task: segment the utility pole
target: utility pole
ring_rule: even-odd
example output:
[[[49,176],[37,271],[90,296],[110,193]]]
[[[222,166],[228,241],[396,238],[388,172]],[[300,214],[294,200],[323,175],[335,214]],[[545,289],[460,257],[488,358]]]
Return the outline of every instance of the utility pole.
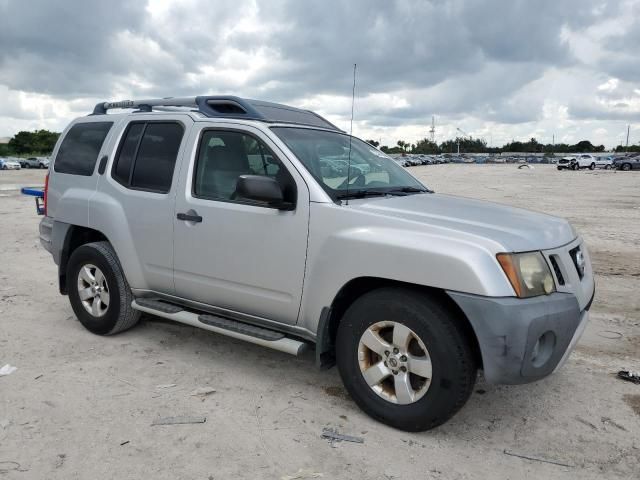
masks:
[[[459,128],[456,128],[456,130],[463,134],[463,139],[464,137],[464,135],[468,135],[470,140],[472,139],[471,135],[467,134],[466,132]],[[460,142],[459,138],[461,137],[457,137],[458,151],[458,156],[460,153]]]
[[[630,125],[628,125],[626,139],[626,146],[625,151],[628,151],[629,143],[629,137],[630,129]]]
[[[430,130],[429,128],[430,138],[430,140],[433,144],[435,141],[435,116],[432,116],[432,122]]]

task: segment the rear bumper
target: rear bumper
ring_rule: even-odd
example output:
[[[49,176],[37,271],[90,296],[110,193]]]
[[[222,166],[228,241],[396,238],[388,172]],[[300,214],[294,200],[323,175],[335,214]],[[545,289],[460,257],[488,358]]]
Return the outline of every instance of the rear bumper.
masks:
[[[40,222],[39,227],[39,236],[40,242],[44,249],[51,253],[52,253],[53,249],[52,242],[52,237],[54,221],[51,217],[44,216]]]
[[[526,299],[507,297],[496,298],[471,295],[455,292],[447,292],[467,316],[477,337],[481,353],[485,378],[489,383],[512,384],[529,383],[545,377],[557,370],[564,364],[580,338],[588,322],[590,304],[581,312],[576,296],[566,293],[555,293],[550,295]]]

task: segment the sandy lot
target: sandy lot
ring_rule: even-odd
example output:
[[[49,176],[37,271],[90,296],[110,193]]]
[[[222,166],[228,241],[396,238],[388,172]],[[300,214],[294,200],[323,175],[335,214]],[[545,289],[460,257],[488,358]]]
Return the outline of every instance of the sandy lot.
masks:
[[[520,171],[514,166],[444,165],[411,169],[436,191],[490,200],[568,217],[584,236],[589,245],[597,275],[597,292],[589,328],[567,365],[558,374],[537,383],[518,387],[495,386],[479,381],[469,403],[452,421],[433,431],[415,435],[393,430],[366,417],[346,395],[336,370],[316,371],[311,353],[298,358],[148,316],[135,329],[107,339],[90,334],[76,321],[66,298],[57,293],[55,264],[38,243],[36,217],[32,199],[20,196],[16,186],[43,183],[42,171],[0,172],[0,366],[9,363],[19,368],[14,374],[0,378],[0,479],[153,479],[304,478],[377,479],[640,478],[640,386],[615,379],[614,373],[622,367],[640,369],[640,174],[608,171],[558,172],[548,165]],[[324,426],[365,438],[365,444],[343,443],[331,445],[320,437]],[[193,425],[151,426],[154,418],[179,415],[206,416],[206,423]],[[204,397],[190,395],[198,387],[212,387],[217,391]],[[508,453],[544,459],[552,463],[523,459]]]

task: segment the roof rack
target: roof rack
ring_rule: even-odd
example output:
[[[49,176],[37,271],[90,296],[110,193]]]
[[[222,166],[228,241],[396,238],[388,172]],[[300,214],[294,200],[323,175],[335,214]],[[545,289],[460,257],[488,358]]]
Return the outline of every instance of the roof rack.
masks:
[[[211,118],[227,118],[255,120],[271,123],[287,123],[312,126],[341,131],[334,125],[314,112],[275,103],[240,98],[235,96],[197,96],[195,97],[170,97],[157,99],[137,100],[128,100],[112,102],[102,102],[97,104],[94,109],[92,115],[102,115],[113,109],[137,109],[143,112],[152,112],[155,106],[157,110],[164,110],[168,107],[178,107],[189,108]]]

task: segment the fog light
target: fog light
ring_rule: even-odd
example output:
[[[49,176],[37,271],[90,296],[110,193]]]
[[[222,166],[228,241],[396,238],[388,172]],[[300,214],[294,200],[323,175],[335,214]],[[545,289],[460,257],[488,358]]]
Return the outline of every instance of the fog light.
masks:
[[[543,366],[550,358],[554,349],[556,341],[556,335],[551,331],[547,331],[539,337],[534,346],[531,357],[531,363],[536,368]]]

